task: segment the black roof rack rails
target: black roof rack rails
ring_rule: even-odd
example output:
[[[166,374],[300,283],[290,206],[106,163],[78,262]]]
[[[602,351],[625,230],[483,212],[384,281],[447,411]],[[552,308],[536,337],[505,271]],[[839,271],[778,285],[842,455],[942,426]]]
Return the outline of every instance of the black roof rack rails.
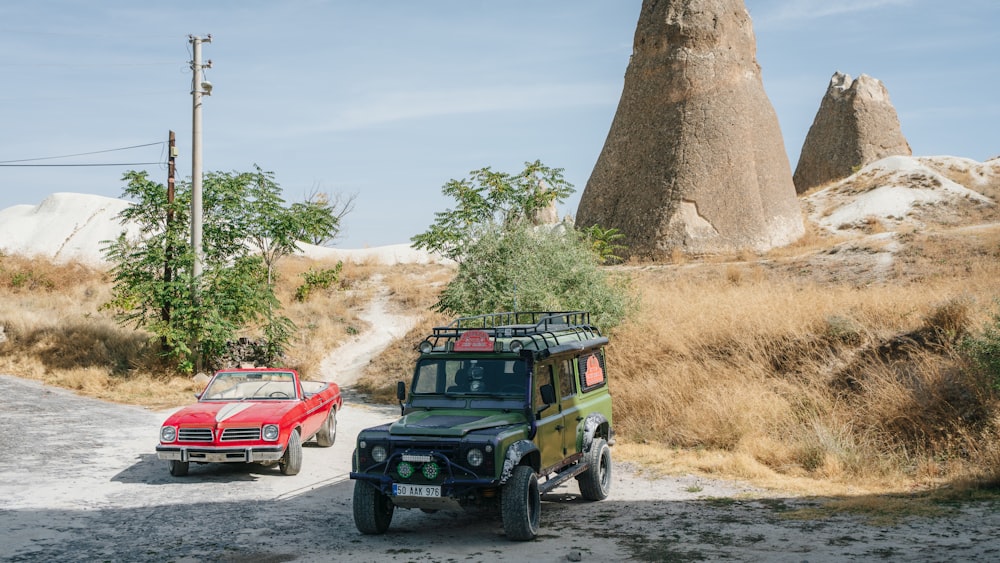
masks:
[[[481,330],[487,332],[492,338],[526,338],[534,342],[538,349],[560,344],[559,335],[582,333],[587,339],[601,337],[600,329],[590,323],[590,313],[583,311],[519,311],[517,312],[505,312],[463,317],[457,319],[446,326],[434,327],[432,335],[427,339],[433,341],[434,348],[440,345],[442,340],[447,341],[459,338],[463,332],[473,330]]]

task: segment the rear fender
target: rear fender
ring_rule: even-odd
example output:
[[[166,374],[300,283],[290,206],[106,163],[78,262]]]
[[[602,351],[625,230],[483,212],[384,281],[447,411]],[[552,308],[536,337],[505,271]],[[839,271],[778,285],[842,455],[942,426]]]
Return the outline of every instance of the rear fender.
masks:
[[[595,438],[603,438],[607,441],[610,441],[610,423],[604,415],[599,413],[591,413],[578,425],[578,442],[581,452],[588,451]]]

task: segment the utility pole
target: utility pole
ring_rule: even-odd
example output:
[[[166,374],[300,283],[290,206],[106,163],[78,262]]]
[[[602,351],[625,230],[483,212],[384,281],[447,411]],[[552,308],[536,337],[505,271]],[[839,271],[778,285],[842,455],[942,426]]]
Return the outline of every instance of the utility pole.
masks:
[[[172,263],[173,254],[172,239],[174,216],[173,207],[175,196],[176,157],[177,153],[175,132],[170,130],[168,136],[168,168],[167,191],[167,206],[166,225],[167,237],[165,252],[164,281],[168,286],[172,281],[173,276]],[[164,323],[169,324],[171,316],[170,304],[167,300],[163,306],[161,316]],[[165,346],[167,342],[165,335],[161,340],[161,344]]]
[[[192,273],[196,284],[202,273],[203,248],[202,239],[203,216],[202,203],[202,96],[211,94],[212,84],[203,79],[203,69],[211,68],[211,59],[203,64],[201,58],[201,48],[203,43],[211,43],[211,34],[204,38],[192,35],[188,37],[193,47],[193,57],[191,68],[193,72],[192,85],[193,116],[192,121],[192,165],[191,242],[194,255],[194,264]]]
[[[190,35],[189,39],[192,46],[193,57],[191,68],[193,73],[192,84],[193,115],[192,122],[192,184],[191,217],[191,242],[194,259],[192,271],[193,282],[192,294],[195,307],[200,302],[199,287],[202,272],[203,248],[202,238],[203,218],[202,191],[202,127],[201,112],[203,95],[211,95],[212,84],[203,78],[203,70],[211,67],[211,59],[203,64],[201,58],[201,47],[203,43],[211,43],[211,34],[204,38]],[[200,346],[197,335],[191,345],[195,369],[201,369],[201,359],[198,351]]]

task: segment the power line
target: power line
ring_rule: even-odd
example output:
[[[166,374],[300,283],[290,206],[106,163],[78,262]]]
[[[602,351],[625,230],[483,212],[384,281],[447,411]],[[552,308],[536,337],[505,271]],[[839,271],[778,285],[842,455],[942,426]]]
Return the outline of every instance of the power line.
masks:
[[[11,165],[11,163],[17,163],[67,158],[112,152],[121,151],[157,145],[163,145],[165,142],[156,142],[119,148],[66,155],[21,159],[0,161],[0,165]],[[50,165],[53,166],[76,166],[67,164],[65,165]],[[41,167],[46,165],[37,165]]]
[[[167,163],[161,161],[162,162],[118,163],[92,163],[70,164],[6,164],[0,163],[0,167],[88,167],[111,166],[128,166],[151,165],[163,165]]]

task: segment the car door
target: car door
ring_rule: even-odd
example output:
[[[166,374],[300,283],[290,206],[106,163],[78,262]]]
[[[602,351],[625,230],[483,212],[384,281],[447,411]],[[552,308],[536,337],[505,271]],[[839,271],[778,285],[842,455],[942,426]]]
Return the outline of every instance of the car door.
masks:
[[[540,466],[544,470],[562,461],[564,423],[562,413],[559,408],[558,402],[546,407],[542,399],[540,390],[545,384],[552,385],[556,389],[553,376],[553,362],[544,362],[536,365],[534,376],[533,402],[534,412],[541,413],[536,420],[536,428],[535,443],[540,452]]]
[[[562,457],[567,457],[578,452],[578,430],[583,419],[578,401],[578,396],[576,392],[576,375],[574,368],[576,362],[570,357],[557,362],[555,375],[557,382],[556,390],[559,401],[559,408],[563,417],[562,446]]]

